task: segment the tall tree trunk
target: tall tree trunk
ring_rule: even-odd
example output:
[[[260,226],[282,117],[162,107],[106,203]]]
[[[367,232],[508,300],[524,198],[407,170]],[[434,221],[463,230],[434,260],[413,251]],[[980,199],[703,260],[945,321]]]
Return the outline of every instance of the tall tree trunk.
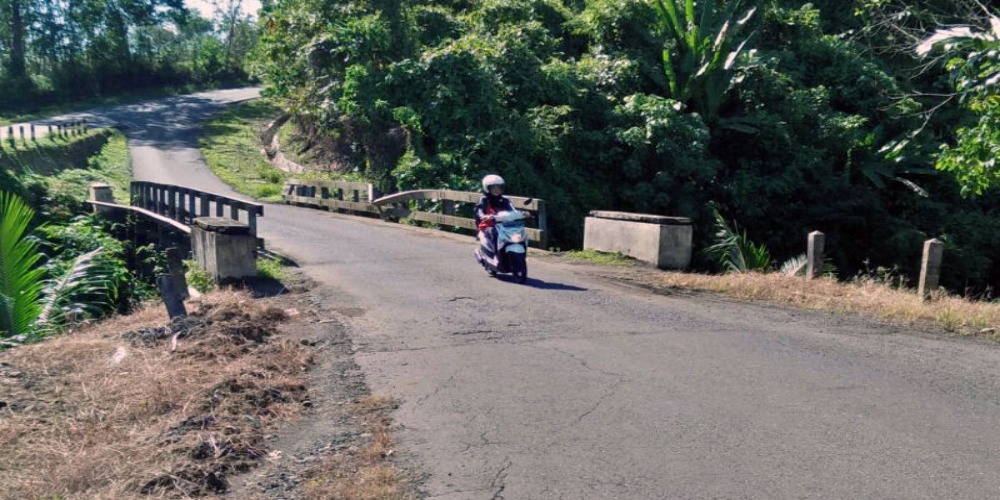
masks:
[[[24,37],[24,26],[22,12],[21,0],[10,0],[11,16],[11,48],[8,69],[10,76],[15,79],[26,79],[27,76],[26,71]]]
[[[242,0],[230,0],[228,12],[229,29],[228,30],[226,56],[226,63],[227,69],[231,71],[234,69],[233,56],[233,47],[238,16],[241,8]]]

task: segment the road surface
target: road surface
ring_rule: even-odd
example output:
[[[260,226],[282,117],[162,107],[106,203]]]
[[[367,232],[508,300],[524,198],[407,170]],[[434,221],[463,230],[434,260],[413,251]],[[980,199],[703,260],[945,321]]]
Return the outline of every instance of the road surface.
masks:
[[[401,453],[427,475],[424,490],[433,499],[871,498],[1000,498],[1000,350],[991,343],[950,339],[876,326],[843,316],[737,303],[721,299],[655,295],[608,281],[552,258],[529,258],[531,281],[526,287],[490,278],[473,262],[471,240],[296,207],[267,206],[259,229],[270,245],[295,259],[311,277],[340,291],[342,309],[349,312],[357,359],[373,391],[397,396],[402,403],[394,415]],[[197,123],[226,102],[248,98],[252,90],[208,93],[101,111],[100,118],[123,124],[132,144],[136,179],[171,183],[235,195],[209,172],[196,151]]]

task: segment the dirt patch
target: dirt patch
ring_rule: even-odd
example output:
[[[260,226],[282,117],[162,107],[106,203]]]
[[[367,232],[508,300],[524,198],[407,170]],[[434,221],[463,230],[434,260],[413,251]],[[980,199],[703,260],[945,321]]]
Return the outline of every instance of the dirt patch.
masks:
[[[37,344],[0,353],[0,484],[4,484],[0,498],[83,497],[123,498],[141,496],[203,496],[226,492],[231,476],[251,469],[267,452],[267,432],[301,413],[307,393],[304,374],[313,363],[307,348],[278,335],[278,326],[291,316],[279,302],[254,301],[247,292],[227,291],[210,295],[188,307],[194,311],[188,318],[168,323],[155,305],[133,317],[119,318]]]
[[[342,306],[335,291],[317,287],[294,269],[287,294],[255,300],[250,290],[218,292],[188,304],[189,317],[169,322],[157,304],[130,316],[117,318],[43,342],[0,353],[0,499],[198,497],[259,498],[415,498],[413,476],[404,472],[391,448],[390,398],[370,398],[363,375],[354,362],[347,321],[364,310]],[[338,484],[351,481],[371,486],[351,491],[393,491],[391,496],[326,496],[327,483],[318,483],[329,471],[334,462]]]
[[[402,457],[393,449],[392,436],[393,425],[388,415],[397,403],[390,397],[370,394],[362,372],[353,359],[354,349],[350,337],[351,319],[366,314],[363,308],[347,306],[337,291],[319,286],[297,302],[305,312],[294,332],[288,332],[289,338],[310,347],[317,362],[308,373],[309,398],[304,417],[279,430],[269,443],[270,453],[262,466],[236,479],[229,498],[296,499],[397,499],[418,498],[417,487],[420,478],[412,472],[406,457]]]

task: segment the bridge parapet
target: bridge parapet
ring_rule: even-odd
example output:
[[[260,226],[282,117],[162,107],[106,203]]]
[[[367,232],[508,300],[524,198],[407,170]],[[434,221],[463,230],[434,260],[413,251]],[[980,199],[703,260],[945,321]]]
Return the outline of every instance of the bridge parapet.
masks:
[[[377,192],[372,184],[356,182],[324,180],[311,181],[292,179],[285,182],[283,189],[283,200],[287,203],[300,206],[308,206],[380,216],[382,212],[372,202],[377,196]]]
[[[185,187],[142,181],[132,181],[131,186],[132,205],[190,226],[194,224],[194,219],[200,217],[225,217],[228,210],[228,218],[239,221],[242,211],[251,234],[257,236],[257,217],[262,217],[264,213],[262,204],[244,201],[213,193],[205,192]]]
[[[379,216],[387,220],[407,219],[475,231],[476,227],[471,208],[481,197],[481,193],[439,189],[406,191],[381,197],[371,183],[324,180],[313,181],[293,179],[285,182],[283,189],[283,198],[286,203],[301,206],[308,206]],[[532,213],[535,227],[527,229],[529,240],[532,246],[545,248],[547,241],[547,219],[544,201],[534,198],[506,196],[516,208]]]
[[[374,200],[374,205],[381,209],[383,218],[398,220],[403,218],[470,230],[477,230],[474,217],[461,215],[464,207],[471,207],[481,199],[481,193],[438,189],[439,190],[416,190],[397,193]],[[544,201],[540,199],[515,196],[506,196],[518,210],[526,211],[532,214],[535,227],[526,229],[529,241],[532,246],[545,248],[547,241],[547,218]],[[470,214],[472,210],[464,210]]]

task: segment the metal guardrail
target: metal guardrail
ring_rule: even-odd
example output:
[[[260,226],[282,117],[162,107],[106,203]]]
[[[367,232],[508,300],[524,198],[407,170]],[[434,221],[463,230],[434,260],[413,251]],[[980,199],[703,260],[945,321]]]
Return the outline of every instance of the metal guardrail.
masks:
[[[244,201],[216,194],[178,186],[141,181],[132,181],[131,186],[131,204],[157,214],[191,226],[195,218],[212,216],[225,218],[228,207],[228,217],[234,220],[240,220],[240,212],[244,212],[251,234],[257,235],[257,217],[262,217],[264,213],[262,204]]]
[[[459,216],[463,204],[469,205],[478,203],[481,193],[446,190],[419,190],[403,192],[377,198],[377,193],[372,184],[336,181],[314,181],[292,180],[286,182],[283,189],[283,198],[286,203],[302,206],[318,207],[374,215],[390,220],[407,219],[475,231],[477,227],[473,218]],[[547,219],[544,201],[533,198],[506,196],[516,208],[532,213],[535,227],[527,229],[529,241],[533,246],[544,248],[547,244]]]

